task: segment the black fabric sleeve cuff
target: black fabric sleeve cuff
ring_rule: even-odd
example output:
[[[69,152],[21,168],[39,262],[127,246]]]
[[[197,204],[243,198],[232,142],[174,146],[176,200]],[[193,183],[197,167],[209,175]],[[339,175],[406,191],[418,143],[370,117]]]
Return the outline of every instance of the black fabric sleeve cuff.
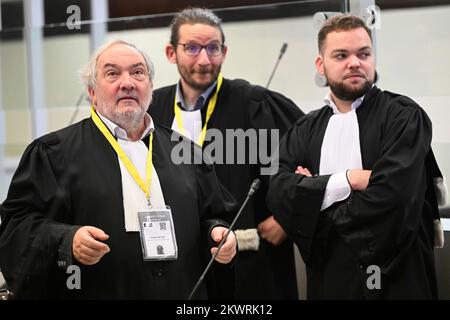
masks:
[[[58,248],[58,258],[57,263],[58,267],[64,270],[67,269],[68,266],[72,265],[74,261],[72,251],[72,246],[73,240],[75,233],[82,227],[80,226],[72,226],[68,227],[67,231],[64,235],[60,244]]]

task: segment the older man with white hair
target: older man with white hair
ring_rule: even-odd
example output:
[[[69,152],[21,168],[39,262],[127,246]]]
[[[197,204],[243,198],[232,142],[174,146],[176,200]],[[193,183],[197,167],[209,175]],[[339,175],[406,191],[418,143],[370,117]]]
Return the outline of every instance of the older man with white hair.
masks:
[[[214,254],[217,249],[214,244],[220,242],[228,230],[223,219],[236,209],[234,198],[218,183],[214,168],[205,164],[175,165],[171,160],[171,150],[176,143],[189,143],[193,153],[202,151],[188,141],[177,142],[171,141],[172,131],[155,125],[146,111],[152,99],[153,66],[148,58],[132,44],[116,39],[106,44],[95,53],[82,75],[92,104],[91,117],[63,129],[44,136],[31,143],[26,150],[12,181],[6,201],[0,207],[2,222],[0,230],[0,267],[12,292],[19,298],[132,299],[186,299],[204,268],[204,248]],[[231,232],[215,260],[222,264],[230,263],[236,253],[236,239]],[[201,286],[197,298],[207,298],[206,286]]]

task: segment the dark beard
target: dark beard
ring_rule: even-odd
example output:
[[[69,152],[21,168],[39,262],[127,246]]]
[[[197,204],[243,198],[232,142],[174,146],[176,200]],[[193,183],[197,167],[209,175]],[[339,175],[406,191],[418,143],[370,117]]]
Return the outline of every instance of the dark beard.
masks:
[[[212,73],[213,75],[212,80],[208,83],[204,84],[200,84],[194,81],[191,75],[187,69],[178,67],[179,73],[185,82],[192,88],[196,90],[203,91],[210,87],[217,79],[221,69],[220,67]]]
[[[344,84],[343,82],[337,83],[329,83],[330,88],[332,92],[335,96],[341,100],[346,101],[353,101],[360,97],[365,95],[370,89],[371,88],[373,83],[371,83],[367,80],[366,80],[363,86],[358,89],[353,90],[349,90]]]

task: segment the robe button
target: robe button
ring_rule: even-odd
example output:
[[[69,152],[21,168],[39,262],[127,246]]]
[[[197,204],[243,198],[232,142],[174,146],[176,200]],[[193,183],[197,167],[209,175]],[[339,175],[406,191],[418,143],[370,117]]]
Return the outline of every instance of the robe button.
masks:
[[[164,270],[163,269],[159,269],[157,272],[157,276],[160,277],[162,277],[164,274]]]

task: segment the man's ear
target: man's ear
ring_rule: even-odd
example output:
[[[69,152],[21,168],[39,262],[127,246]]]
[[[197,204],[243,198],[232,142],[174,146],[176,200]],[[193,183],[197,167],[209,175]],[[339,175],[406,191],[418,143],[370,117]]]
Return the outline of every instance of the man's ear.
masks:
[[[222,63],[224,63],[225,59],[227,54],[228,48],[225,44],[222,49]]]
[[[324,75],[323,58],[321,55],[318,55],[316,58],[315,62],[316,68],[319,74]]]
[[[92,87],[88,87],[88,89],[89,99],[92,105],[95,106],[96,104],[96,96],[95,91]]]
[[[324,87],[328,86],[328,82],[325,75],[323,61],[323,57],[320,55],[319,54],[316,58],[315,63],[317,71],[316,75],[315,76],[315,82],[318,87]]]
[[[177,63],[176,58],[176,51],[173,46],[170,43],[166,45],[165,50],[166,56],[170,63],[176,64]]]

